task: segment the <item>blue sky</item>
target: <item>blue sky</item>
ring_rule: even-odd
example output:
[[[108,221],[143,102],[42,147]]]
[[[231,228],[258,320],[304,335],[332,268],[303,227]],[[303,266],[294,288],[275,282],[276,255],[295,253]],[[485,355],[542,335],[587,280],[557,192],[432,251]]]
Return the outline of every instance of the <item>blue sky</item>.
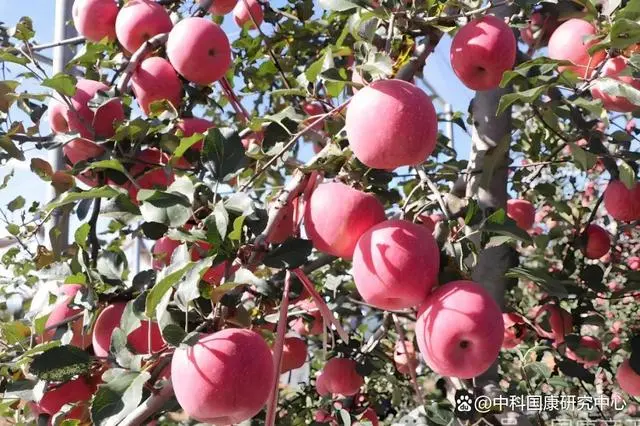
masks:
[[[446,36],[440,43],[434,53],[428,58],[424,73],[428,82],[445,102],[452,104],[454,111],[466,111],[474,93],[464,87],[454,75],[449,62],[449,55],[450,39]],[[32,0],[25,2],[19,2],[15,0],[0,0],[0,18],[6,26],[12,27],[23,16],[30,16],[33,20],[38,43],[47,43],[53,41],[53,21],[55,0]],[[48,185],[42,181],[29,171],[29,160],[21,163],[12,161],[9,165],[0,168],[0,180],[13,168],[15,175],[10,186],[0,193],[0,206],[4,207],[9,202],[19,195],[25,197],[28,203],[32,201],[45,201],[47,196]],[[455,138],[455,146],[462,158],[468,158],[469,144],[469,137],[456,126],[454,126]],[[237,28],[228,16],[222,26],[232,39],[237,33]],[[35,156],[45,158],[49,155],[46,151],[32,151],[28,153],[28,159]],[[307,157],[311,155],[310,148],[306,148],[301,151],[301,157]],[[44,119],[40,131],[46,135],[49,130]],[[43,51],[45,55],[50,56],[52,51]],[[441,109],[440,103],[436,102],[436,108]],[[19,112],[14,112],[14,119],[18,117]],[[34,87],[22,87],[22,91],[26,88],[32,89]],[[0,230],[0,235],[4,234],[5,230]],[[280,2],[272,2],[276,5]]]

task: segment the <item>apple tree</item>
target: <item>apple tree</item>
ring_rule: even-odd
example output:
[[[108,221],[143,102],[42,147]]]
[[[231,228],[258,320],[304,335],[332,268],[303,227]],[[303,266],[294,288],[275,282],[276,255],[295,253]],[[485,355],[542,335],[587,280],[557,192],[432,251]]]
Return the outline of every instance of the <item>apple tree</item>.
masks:
[[[7,233],[2,250],[1,412],[7,423],[126,425],[153,424],[448,424],[455,420],[542,424],[556,420],[612,420],[636,416],[640,391],[640,342],[636,301],[640,287],[640,186],[638,182],[638,131],[634,118],[640,107],[640,4],[636,0],[514,1],[288,0],[74,0],[69,20],[80,36],[59,42],[74,52],[60,73],[43,64],[32,19],[26,16],[2,29],[0,101],[0,160],[4,163],[0,189],[21,186],[10,171],[10,163],[23,162],[56,193],[29,206],[22,195],[5,202],[0,212]],[[425,88],[423,70],[433,52],[446,43],[455,78],[448,82],[476,92],[468,109],[450,114],[437,108]],[[454,124],[471,149],[460,153],[441,128]],[[62,168],[45,160],[48,149],[64,155]],[[149,247],[148,267],[139,268],[135,258]],[[535,397],[557,402],[536,408],[525,403]]]

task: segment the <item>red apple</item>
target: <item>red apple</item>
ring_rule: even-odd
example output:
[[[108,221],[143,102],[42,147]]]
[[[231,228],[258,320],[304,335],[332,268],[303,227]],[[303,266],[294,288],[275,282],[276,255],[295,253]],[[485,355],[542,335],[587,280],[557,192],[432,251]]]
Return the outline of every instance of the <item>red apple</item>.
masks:
[[[244,28],[246,24],[251,29],[256,29],[256,24],[260,26],[264,18],[262,7],[258,0],[238,0],[233,10],[234,20],[239,27]]]
[[[221,16],[225,15],[233,11],[234,7],[239,0],[215,0],[209,10],[212,14],[216,15]],[[198,0],[199,3],[202,0]]]
[[[73,308],[69,307],[76,295],[84,287],[81,285],[75,285],[69,284],[63,285],[60,289],[60,298],[54,307],[45,324],[45,328],[52,327],[57,325],[65,330],[70,326],[73,334],[70,344],[83,349],[87,348],[91,343],[91,331],[84,332],[82,316],[68,324],[59,325],[63,321],[84,311],[79,308]],[[49,341],[53,339],[57,330],[54,328],[44,332],[44,342]]]
[[[99,42],[104,39],[113,40],[116,38],[115,27],[116,18],[119,11],[117,4],[112,0],[76,0],[73,5],[72,13],[74,25],[78,33],[82,35],[89,40],[95,42]]]
[[[356,394],[364,383],[364,379],[356,370],[356,362],[352,360],[344,358],[331,358],[325,365],[318,380],[328,393],[344,395],[345,396],[351,396]],[[317,381],[316,388],[318,386]]]
[[[169,161],[169,157],[163,152],[155,148],[148,148],[139,152],[136,157],[136,163],[130,168],[129,172],[140,188],[136,188],[130,181],[126,185],[131,199],[134,203],[138,204],[137,195],[140,189],[165,189],[174,182],[175,176],[172,171],[166,171],[164,167]]]
[[[79,403],[77,407],[71,410],[64,418],[66,420],[80,420],[86,417],[86,404],[92,396],[94,390],[83,376],[59,385],[50,386],[37,404],[37,407],[40,412],[52,416],[59,412],[64,405]]]
[[[302,108],[309,117],[303,121],[302,125],[306,127],[315,121],[320,117],[317,117],[326,113],[323,107],[319,102],[306,102],[302,104]],[[321,131],[324,127],[324,122],[318,122],[311,128],[316,131]]]
[[[640,220],[640,185],[637,181],[632,190],[628,189],[622,181],[618,180],[612,180],[608,185],[605,191],[603,202],[606,210],[615,220],[626,222],[631,222],[636,220]]]
[[[595,84],[591,87],[591,93],[594,98],[602,100],[604,108],[609,111],[622,112],[632,112],[639,107],[623,96],[608,95],[603,89],[602,84],[596,80]],[[618,56],[614,58],[608,59],[601,71],[600,76],[607,77],[617,80],[636,89],[640,89],[640,79],[635,78],[630,75],[619,75],[627,69],[628,60],[622,56]]]
[[[307,355],[307,344],[303,339],[296,337],[286,337],[284,340],[280,372],[283,373],[302,367],[306,361]]]
[[[163,6],[151,0],[128,0],[118,14],[115,25],[115,29],[118,40],[128,52],[133,53],[146,41],[158,34],[167,33],[171,30],[173,25],[169,14]]]
[[[103,147],[87,139],[80,138],[76,138],[65,144],[62,148],[64,154],[72,165],[82,161],[89,161],[101,156],[105,151]]]
[[[181,21],[171,30],[167,43],[167,56],[176,71],[186,79],[200,85],[208,85],[222,78],[231,64],[231,50],[228,38],[220,26],[207,19],[198,17],[191,17]]]
[[[602,344],[600,340],[590,336],[581,336],[577,348],[572,349],[567,345],[565,355],[570,359],[582,364],[587,368],[598,365],[602,359],[603,353]]]
[[[636,256],[632,256],[627,259],[626,263],[629,269],[633,271],[639,271],[640,269],[640,257]]]
[[[382,169],[394,169],[401,166],[414,165],[421,163],[432,153],[436,145],[437,131],[437,117],[431,100],[427,94],[415,85],[401,80],[379,80],[358,91],[352,98],[346,113],[346,131],[350,146],[357,158],[368,167]]]
[[[120,326],[120,321],[126,307],[126,302],[116,302],[106,307],[99,315],[95,323],[93,337],[93,345],[94,353],[99,357],[107,357],[109,353],[111,338],[114,329]],[[156,322],[151,322],[146,320],[142,320],[141,325],[127,336],[127,342],[136,354],[144,354],[159,352],[165,345],[159,326]]]
[[[166,236],[164,236],[156,241],[154,245],[152,250],[153,260],[152,265],[154,270],[160,270],[169,265],[171,261],[172,254],[180,245],[180,241],[174,240]]]
[[[300,310],[304,311],[306,316],[310,316],[313,318],[309,321],[303,315],[290,322],[291,330],[301,335],[321,335],[324,329],[324,324],[322,316],[314,301],[311,299],[306,299],[294,304],[294,310]]]
[[[289,204],[283,207],[284,211],[283,216],[269,237],[268,241],[273,244],[280,244],[282,243],[294,234],[295,226],[294,220],[296,215],[296,206],[299,201],[297,197]]]
[[[273,388],[274,370],[274,361],[269,347],[258,333],[244,329],[225,329],[215,333],[201,336],[194,346],[182,346],[176,349],[171,364],[171,375],[176,398],[181,406],[189,416],[203,422],[223,425],[240,423],[255,416],[265,404]]]
[[[313,242],[315,249],[350,260],[353,256],[356,245],[361,236],[375,225],[385,220],[385,214],[384,207],[375,196],[359,191],[339,182],[321,183],[312,193],[304,214],[304,224],[307,237]]]
[[[586,229],[584,233],[586,240],[586,244],[583,248],[584,256],[590,259],[597,259],[603,256],[609,252],[611,244],[610,237],[606,230],[599,226],[591,223]]]
[[[507,216],[514,220],[521,229],[528,230],[532,227],[535,221],[535,208],[528,200],[514,199],[507,200]]]
[[[423,226],[402,220],[390,220],[378,224],[364,233],[357,243],[353,258],[353,278],[359,293],[366,302],[381,309],[390,310],[404,309],[417,306],[423,302],[437,281],[440,264],[440,254],[438,246],[432,234]]]
[[[516,40],[512,30],[502,19],[491,15],[486,15],[480,18],[471,21],[459,30],[452,41],[450,55],[451,65],[455,73],[464,85],[473,90],[489,90],[498,87],[504,72],[511,69],[515,63],[516,51]]]
[[[588,52],[588,49],[598,42],[592,37],[597,34],[597,28],[591,23],[581,19],[574,18],[566,21],[555,30],[548,43],[548,54],[550,58],[558,60],[565,60],[573,63],[573,65],[557,67],[561,72],[565,70],[570,71],[585,79],[591,76],[592,71],[605,59],[606,54],[602,49],[591,56]]]
[[[542,337],[555,340],[556,345],[557,344],[563,343],[566,334],[570,333],[573,325],[571,314],[556,304],[552,303],[547,303],[537,310],[534,321],[534,326],[538,334]]]
[[[535,48],[541,47],[547,45],[552,34],[559,25],[559,23],[556,17],[549,15],[544,15],[538,12],[531,13],[530,21],[527,27],[520,30],[522,40],[529,46]]]
[[[404,345],[402,341],[397,341],[395,347],[393,359],[396,368],[400,373],[405,375],[409,374],[411,369],[415,369],[417,367],[418,363],[416,358],[416,354],[414,346],[412,342],[408,340],[404,340]]]
[[[216,286],[220,283],[225,274],[228,263],[228,261],[224,261],[206,270],[203,274],[201,279],[209,284]],[[191,248],[190,252],[192,261],[197,261],[207,256],[207,252],[212,248],[208,242],[204,241],[197,241]],[[232,265],[230,269],[231,274],[235,273],[240,267],[240,265]]]
[[[143,61],[133,75],[131,81],[132,88],[139,105],[147,115],[151,112],[150,107],[153,102],[165,100],[169,102],[177,109],[179,109],[182,101],[182,83],[171,64],[165,59],[157,57],[149,57]]]
[[[636,397],[640,396],[640,374],[638,373],[631,367],[629,359],[625,359],[620,365],[616,373],[616,380],[621,389],[628,394]]]
[[[502,347],[506,349],[511,349],[516,347],[524,341],[528,333],[528,329],[524,320],[518,313],[503,313],[503,320],[505,328],[504,331],[504,337]]]
[[[429,367],[441,375],[469,379],[482,374],[497,360],[503,340],[504,324],[500,308],[483,287],[473,281],[453,281],[438,288],[430,295],[419,310],[416,326],[416,333],[419,349]]]

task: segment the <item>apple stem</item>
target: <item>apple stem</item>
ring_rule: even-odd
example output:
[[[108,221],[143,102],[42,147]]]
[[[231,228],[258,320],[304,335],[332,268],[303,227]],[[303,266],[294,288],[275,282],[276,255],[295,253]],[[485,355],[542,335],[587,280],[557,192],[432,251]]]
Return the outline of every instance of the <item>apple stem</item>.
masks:
[[[320,295],[316,290],[313,284],[303,271],[299,268],[293,269],[293,271],[303,284],[306,289],[311,295],[324,320],[334,326],[338,334],[345,343],[349,343],[349,336],[339,322],[333,315],[332,311],[328,307]]]
[[[276,340],[274,344],[274,380],[273,389],[267,405],[267,412],[265,422],[265,426],[273,426],[275,423],[275,416],[277,408],[277,404],[279,387],[279,381],[283,348],[284,340],[287,327],[287,323],[289,299],[289,294],[291,279],[291,273],[287,269],[280,309],[280,313],[278,322]]]
[[[399,321],[399,319],[396,314],[392,314],[392,318],[399,338],[405,355],[407,359],[411,381],[413,387],[416,395],[417,402],[424,406],[425,402],[417,380],[415,358],[409,354],[406,344],[406,339],[404,331],[402,326]]]

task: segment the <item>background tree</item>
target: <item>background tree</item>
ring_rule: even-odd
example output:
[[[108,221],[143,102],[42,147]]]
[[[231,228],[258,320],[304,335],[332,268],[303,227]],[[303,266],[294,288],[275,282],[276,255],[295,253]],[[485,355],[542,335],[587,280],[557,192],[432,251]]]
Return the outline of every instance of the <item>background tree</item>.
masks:
[[[32,20],[26,16],[2,31],[0,101],[0,154],[2,161],[25,161],[28,150],[61,149],[65,164],[30,158],[30,170],[52,186],[56,198],[27,205],[23,195],[7,201],[1,213],[9,236],[3,240],[4,302],[2,333],[2,416],[16,422],[120,424],[175,423],[337,424],[448,423],[455,417],[474,420],[513,417],[521,424],[546,422],[556,418],[614,418],[636,414],[640,383],[637,312],[640,187],[637,182],[638,138],[633,118],[640,104],[637,45],[640,41],[640,9],[637,2],[508,2],[312,0],[267,3],[256,0],[223,1],[75,0],[72,21],[80,35],[64,42],[73,57],[49,71],[39,51]],[[454,83],[477,91],[468,111],[437,111],[423,89],[422,70],[436,46],[450,37]],[[465,415],[454,407],[463,392],[522,401],[529,395],[570,395],[595,398],[591,407],[551,407],[537,411],[515,403]],[[450,139],[437,131],[438,123],[456,125],[470,140],[471,153],[459,155]],[[138,271],[128,255],[132,241],[152,243],[150,269]],[[7,169],[1,188],[20,184]],[[69,243],[64,224],[69,214],[75,216]],[[227,35],[231,18],[239,30],[236,38]]]

